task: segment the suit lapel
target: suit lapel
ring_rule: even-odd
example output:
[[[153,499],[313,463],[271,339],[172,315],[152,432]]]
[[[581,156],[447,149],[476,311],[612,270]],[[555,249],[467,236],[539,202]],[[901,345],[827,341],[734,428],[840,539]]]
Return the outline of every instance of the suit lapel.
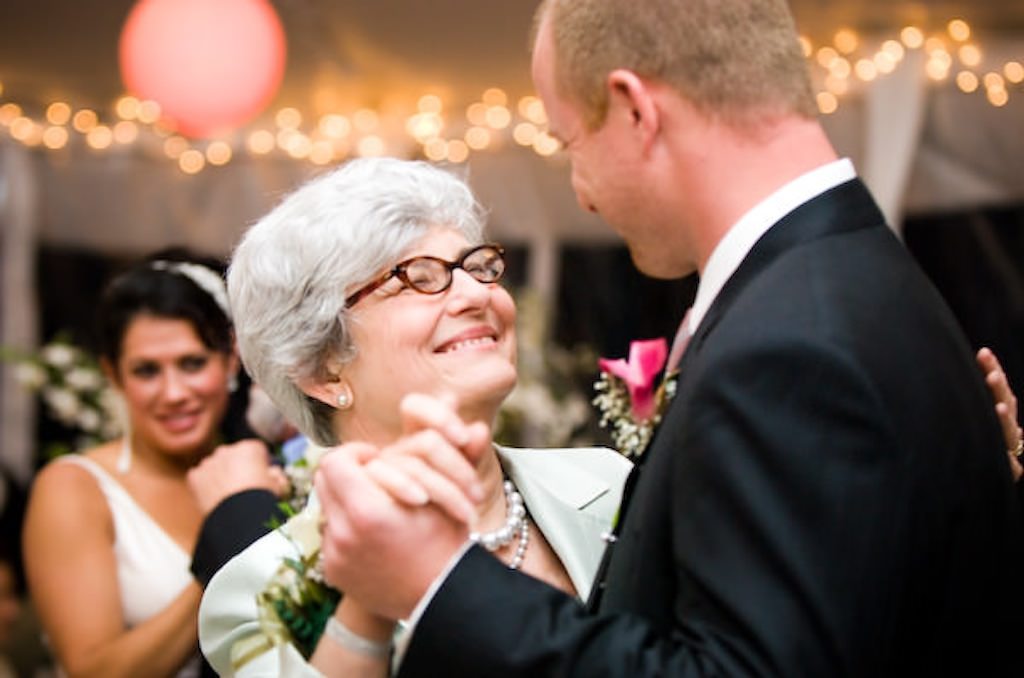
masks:
[[[885,219],[861,179],[853,179],[823,193],[792,211],[765,233],[758,241],[723,287],[696,330],[680,365],[680,371],[683,376],[686,359],[699,351],[701,346],[731,303],[751,281],[783,253],[800,244],[828,236],[875,226],[884,226]]]

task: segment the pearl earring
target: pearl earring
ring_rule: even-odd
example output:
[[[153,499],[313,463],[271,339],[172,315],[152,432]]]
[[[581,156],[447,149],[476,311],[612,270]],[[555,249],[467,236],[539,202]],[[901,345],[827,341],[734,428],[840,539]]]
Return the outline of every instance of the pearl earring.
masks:
[[[346,390],[339,393],[336,398],[338,408],[344,410],[349,408],[352,404],[352,397],[350,393]]]

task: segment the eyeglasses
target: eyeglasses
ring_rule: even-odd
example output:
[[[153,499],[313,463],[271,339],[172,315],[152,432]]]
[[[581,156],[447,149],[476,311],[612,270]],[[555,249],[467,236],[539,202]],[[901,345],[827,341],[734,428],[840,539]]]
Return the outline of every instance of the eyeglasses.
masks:
[[[364,286],[346,298],[345,307],[350,308],[395,276],[406,286],[420,293],[432,295],[442,293],[451,286],[455,269],[461,268],[480,283],[495,283],[502,278],[506,267],[503,247],[497,244],[483,244],[467,250],[454,262],[431,256],[418,256],[402,261],[380,277]]]

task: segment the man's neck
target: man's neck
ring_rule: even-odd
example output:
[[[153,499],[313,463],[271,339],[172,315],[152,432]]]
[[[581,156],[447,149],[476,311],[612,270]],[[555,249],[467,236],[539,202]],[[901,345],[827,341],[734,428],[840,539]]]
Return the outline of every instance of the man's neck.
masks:
[[[702,273],[712,252],[731,227],[754,206],[797,177],[837,159],[837,155],[817,120],[791,117],[763,125],[754,131],[742,131],[723,124],[709,123],[704,131],[704,149],[695,170],[689,176],[692,223],[697,269]]]

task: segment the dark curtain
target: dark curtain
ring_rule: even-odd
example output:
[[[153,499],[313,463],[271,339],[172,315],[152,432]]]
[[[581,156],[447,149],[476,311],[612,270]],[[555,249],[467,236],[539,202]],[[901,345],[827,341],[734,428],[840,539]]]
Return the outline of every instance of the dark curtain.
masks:
[[[996,353],[1019,397],[1024,391],[1024,352],[1021,340],[1024,335],[1024,204],[1011,207],[976,210],[958,213],[915,217],[906,221],[904,231],[906,245],[947,301],[974,349],[987,346]]]

